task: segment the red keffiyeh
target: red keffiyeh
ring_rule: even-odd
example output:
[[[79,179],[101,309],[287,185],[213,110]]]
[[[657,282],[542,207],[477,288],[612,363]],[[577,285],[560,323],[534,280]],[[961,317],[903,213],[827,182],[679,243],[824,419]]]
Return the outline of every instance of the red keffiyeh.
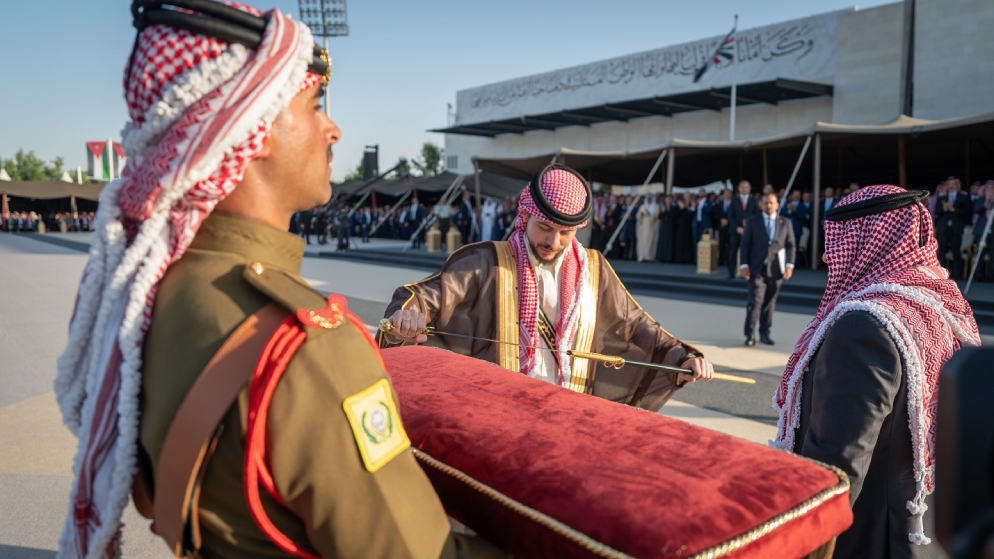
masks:
[[[528,254],[528,244],[526,229],[529,215],[555,226],[554,221],[539,210],[531,197],[529,184],[521,193],[515,230],[510,237],[509,241],[517,263],[519,303],[520,372],[532,375],[536,364],[534,346],[539,346],[539,334],[537,326],[539,306],[536,274]],[[589,289],[589,276],[587,255],[581,244],[575,239],[564,252],[560,278],[560,316],[556,322],[557,348],[568,349],[573,345],[580,313],[580,302],[590,297],[584,291]],[[542,194],[560,212],[571,215],[580,213],[586,203],[587,187],[575,174],[563,169],[552,169],[542,175]],[[559,385],[566,385],[570,380],[572,359],[564,354],[559,354]],[[581,228],[587,225],[585,221],[576,227]]]
[[[239,183],[248,164],[255,159],[268,137],[274,119],[300,91],[314,86],[322,77],[307,71],[313,56],[313,39],[308,29],[275,9],[267,15],[268,22],[259,47],[255,50],[169,27],[152,25],[140,33],[125,94],[130,119],[122,133],[128,162],[120,179],[109,183],[102,192],[93,243],[79,292],[66,350],[60,358],[55,388],[64,422],[79,439],[69,512],[60,542],[59,558],[98,559],[119,557],[121,517],[136,469],[141,350],[150,321],[157,285],[169,266],[183,255],[204,219]],[[236,8],[259,16],[259,10],[228,2]]]
[[[923,500],[934,488],[935,420],[939,372],[944,363],[963,345],[980,345],[979,331],[970,307],[946,271],[939,264],[931,216],[922,204],[915,205],[850,220],[825,222],[825,257],[829,267],[829,279],[826,291],[816,315],[801,335],[788,362],[772,404],[779,414],[777,439],[770,444],[790,452],[796,449],[795,432],[799,424],[802,380],[811,360],[831,326],[845,313],[858,310],[870,312],[883,323],[901,355],[905,368],[915,477],[919,490],[914,501],[908,503],[909,511],[918,518],[916,533],[909,535],[912,541],[920,545],[931,542],[923,533],[921,516],[927,508]],[[838,207],[885,195],[904,192],[900,187],[880,185],[863,188],[841,199]]]

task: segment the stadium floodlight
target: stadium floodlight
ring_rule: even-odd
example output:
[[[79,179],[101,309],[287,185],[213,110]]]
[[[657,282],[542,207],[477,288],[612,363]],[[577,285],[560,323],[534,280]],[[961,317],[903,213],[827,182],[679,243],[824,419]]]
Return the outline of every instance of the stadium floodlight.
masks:
[[[298,0],[300,13],[300,20],[309,27],[315,37],[324,37],[324,49],[330,53],[329,46],[329,37],[349,36],[349,30],[347,21],[346,0]],[[326,113],[330,115],[330,85],[326,88],[325,97],[325,105]]]

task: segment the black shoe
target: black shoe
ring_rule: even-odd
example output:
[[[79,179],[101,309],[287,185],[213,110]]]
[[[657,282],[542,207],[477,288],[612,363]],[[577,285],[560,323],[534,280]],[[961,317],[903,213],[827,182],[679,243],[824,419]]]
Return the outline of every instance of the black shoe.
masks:
[[[744,344],[746,347],[751,347],[755,346],[755,338],[751,336],[746,338],[746,340]]]
[[[768,336],[770,335],[761,334],[760,339],[761,342],[767,345],[775,345],[775,342]]]

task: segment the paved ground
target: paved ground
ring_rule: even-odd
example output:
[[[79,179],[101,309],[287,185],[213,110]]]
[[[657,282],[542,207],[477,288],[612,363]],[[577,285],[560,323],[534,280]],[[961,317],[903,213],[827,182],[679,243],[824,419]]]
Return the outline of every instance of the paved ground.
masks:
[[[46,237],[45,241],[13,235],[0,235],[0,357],[5,365],[0,368],[0,557],[14,559],[48,559],[54,557],[69,490],[75,439],[62,425],[52,390],[56,359],[62,349],[78,282],[84,266],[87,234]],[[718,369],[756,378],[756,386],[717,382],[694,384],[680,391],[675,400],[664,408],[663,414],[762,444],[774,435],[776,419],[769,402],[796,336],[811,318],[805,314],[777,312],[772,337],[779,343],[772,348],[743,348],[741,332],[743,308],[640,295],[636,298],[645,309],[675,335],[702,348]],[[370,326],[380,319],[394,288],[427,275],[416,270],[370,265],[334,259],[305,258],[302,275],[321,291],[342,293],[348,297],[350,306]],[[128,509],[124,541],[125,558],[169,558],[163,545],[149,533],[146,522]],[[985,343],[994,343],[994,337],[985,336]]]

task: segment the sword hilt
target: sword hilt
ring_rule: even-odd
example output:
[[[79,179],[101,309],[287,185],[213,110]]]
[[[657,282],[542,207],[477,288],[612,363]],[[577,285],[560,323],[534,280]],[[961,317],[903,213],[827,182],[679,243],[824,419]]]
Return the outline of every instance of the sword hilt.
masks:
[[[384,318],[379,321],[378,328],[381,332],[392,334],[400,338],[412,339],[421,334],[428,335],[432,333],[433,328],[429,327],[426,327],[413,337],[400,335],[391,318]]]
[[[575,358],[581,358],[604,363],[607,367],[611,368],[620,369],[625,366],[626,361],[622,358],[617,356],[611,356],[595,353],[591,353],[572,350],[567,352],[567,354]]]

